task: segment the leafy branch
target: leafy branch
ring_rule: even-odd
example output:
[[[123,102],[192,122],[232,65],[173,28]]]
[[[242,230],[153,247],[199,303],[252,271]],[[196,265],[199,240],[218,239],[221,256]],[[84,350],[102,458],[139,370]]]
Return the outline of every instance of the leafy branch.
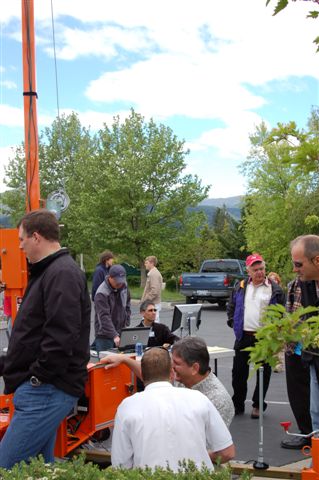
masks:
[[[274,16],[284,9],[288,6],[289,0],[278,0],[273,14]],[[315,10],[313,11],[309,11],[307,17],[307,18],[311,18],[315,19],[319,17],[319,11]],[[319,52],[319,36],[315,38],[313,42],[317,45],[317,52]],[[301,0],[304,1],[311,1],[314,3],[319,4],[319,0]],[[271,0],[266,0],[266,5],[267,7]],[[297,0],[293,0],[291,1],[295,1]]]
[[[262,321],[263,326],[256,332],[256,344],[252,347],[244,349],[250,352],[250,362],[254,364],[254,370],[257,370],[263,363],[267,363],[274,368],[278,362],[277,354],[287,346],[292,343],[301,343],[304,350],[310,347],[319,347],[319,312],[317,307],[298,308],[294,313],[287,313],[283,305],[269,305],[265,311]],[[315,312],[317,315],[304,319]]]

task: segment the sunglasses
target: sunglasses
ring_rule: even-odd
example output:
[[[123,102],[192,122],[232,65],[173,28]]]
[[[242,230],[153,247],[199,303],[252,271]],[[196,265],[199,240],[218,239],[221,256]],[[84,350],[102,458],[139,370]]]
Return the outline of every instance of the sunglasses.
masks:
[[[297,268],[301,268],[303,265],[303,263],[301,262],[296,261],[292,261],[293,266]]]
[[[293,267],[300,268],[303,266],[303,262],[293,261],[292,260],[292,264],[295,266]],[[313,260],[317,257],[315,256],[311,258],[310,261],[313,262]]]
[[[146,310],[146,312],[155,312],[158,310],[155,308],[153,309]]]

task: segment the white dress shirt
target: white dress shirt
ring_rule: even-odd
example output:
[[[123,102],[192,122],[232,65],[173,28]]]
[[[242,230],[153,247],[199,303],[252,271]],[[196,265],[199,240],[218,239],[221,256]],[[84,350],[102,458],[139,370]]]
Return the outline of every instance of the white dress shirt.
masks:
[[[124,468],[141,467],[169,466],[174,472],[179,469],[178,461],[191,459],[200,468],[203,462],[208,468],[214,469],[207,450],[220,451],[232,445],[232,438],[224,422],[214,406],[202,393],[193,390],[173,387],[169,382],[156,382],[147,386],[145,390],[123,400],[117,411],[112,443],[112,466],[120,466]]]

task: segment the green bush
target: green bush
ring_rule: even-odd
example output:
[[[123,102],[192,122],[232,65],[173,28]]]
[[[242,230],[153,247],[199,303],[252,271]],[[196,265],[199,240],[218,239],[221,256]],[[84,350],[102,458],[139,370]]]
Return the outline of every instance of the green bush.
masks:
[[[166,284],[165,288],[169,291],[176,291],[177,289],[177,282],[175,277],[173,277],[166,280]]]
[[[0,468],[0,478],[4,480],[142,480],[146,479],[161,480],[222,480],[231,480],[231,467],[219,468],[213,472],[204,467],[197,469],[192,461],[182,463],[179,472],[175,473],[169,469],[157,468],[153,471],[150,469],[118,469],[110,467],[104,470],[100,470],[98,466],[91,463],[85,463],[84,455],[65,462],[56,462],[52,464],[45,464],[42,458],[32,460],[30,464],[23,462],[14,466],[11,471]],[[245,480],[249,480],[250,476],[246,471],[241,475],[240,479]]]
[[[132,288],[133,287],[140,287],[140,284],[141,280],[140,276],[132,275],[128,275],[127,278],[128,286]]]

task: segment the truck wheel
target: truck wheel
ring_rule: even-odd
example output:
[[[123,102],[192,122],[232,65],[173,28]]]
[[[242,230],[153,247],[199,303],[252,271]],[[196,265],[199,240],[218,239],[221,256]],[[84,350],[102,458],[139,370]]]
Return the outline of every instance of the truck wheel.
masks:
[[[198,300],[195,298],[190,297],[186,297],[186,304],[196,304]]]
[[[219,308],[224,309],[225,309],[226,305],[226,301],[224,300],[220,300],[216,303],[218,303]]]

